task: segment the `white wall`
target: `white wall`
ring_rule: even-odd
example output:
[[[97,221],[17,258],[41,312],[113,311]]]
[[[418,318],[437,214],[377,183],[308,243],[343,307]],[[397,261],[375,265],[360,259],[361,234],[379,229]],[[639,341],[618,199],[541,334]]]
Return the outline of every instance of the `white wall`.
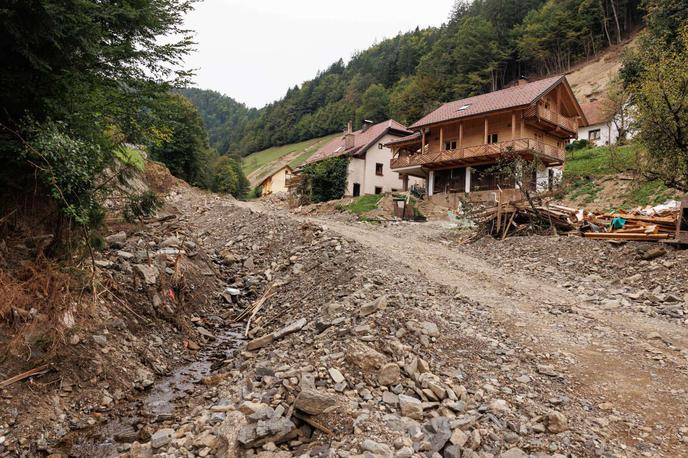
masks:
[[[603,123],[579,128],[578,133],[578,139],[588,140],[590,131],[598,129],[600,130],[600,139],[594,143],[598,146],[602,146],[615,143],[618,139],[618,131],[614,123]]]
[[[539,192],[547,191],[549,187],[549,171],[552,170],[554,183],[553,184],[554,186],[558,185],[561,181],[563,173],[563,168],[560,166],[556,167],[543,167],[542,169],[538,169],[536,173],[536,191]]]
[[[363,194],[364,184],[364,177],[365,163],[364,159],[355,158],[351,158],[349,162],[348,168],[347,187],[346,196],[353,196],[353,187],[354,183],[359,183],[361,186],[361,194]]]
[[[393,190],[403,191],[403,180],[399,178],[399,173],[392,171],[390,167],[390,162],[392,158],[392,152],[390,148],[384,147],[381,150],[378,145],[399,137],[391,135],[385,135],[368,149],[363,158],[351,158],[348,169],[347,196],[353,195],[353,184],[358,182],[361,186],[361,195],[375,193],[375,187],[381,187],[383,192],[389,192]],[[409,177],[409,186],[418,183],[424,186],[424,180],[417,178]],[[381,177],[376,174],[376,164],[380,162],[383,166],[383,173]]]

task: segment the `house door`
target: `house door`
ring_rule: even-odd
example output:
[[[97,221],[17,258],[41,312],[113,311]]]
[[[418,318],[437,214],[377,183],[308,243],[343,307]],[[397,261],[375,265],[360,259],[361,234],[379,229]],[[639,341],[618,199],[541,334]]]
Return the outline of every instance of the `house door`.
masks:
[[[353,186],[353,196],[356,197],[360,196],[360,184],[358,183],[354,183]]]

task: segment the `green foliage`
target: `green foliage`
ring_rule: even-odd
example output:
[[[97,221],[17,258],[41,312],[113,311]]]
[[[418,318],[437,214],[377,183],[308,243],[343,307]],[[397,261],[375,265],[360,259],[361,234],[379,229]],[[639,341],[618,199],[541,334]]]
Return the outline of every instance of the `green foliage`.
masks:
[[[639,154],[641,149],[638,144],[632,143],[627,145],[616,147],[605,146],[603,147],[591,147],[567,152],[566,163],[564,169],[564,178],[571,178],[579,176],[602,176],[632,170],[636,168]]]
[[[156,194],[150,191],[146,191],[141,194],[132,195],[127,197],[127,202],[124,211],[124,216],[127,221],[131,222],[140,221],[145,217],[152,215],[162,206],[162,203]]]
[[[67,217],[81,225],[92,226],[99,224],[102,220],[104,213],[98,202],[99,187],[97,181],[98,176],[108,163],[108,154],[99,146],[70,136],[63,124],[49,122],[43,125],[34,125],[31,129],[32,140],[25,147],[20,158],[32,165],[35,169],[38,180],[48,190],[50,197],[56,201]]]
[[[651,206],[660,204],[670,199],[679,199],[680,195],[675,190],[670,188],[661,180],[651,180],[647,181],[637,181],[625,197],[624,207]]]
[[[344,210],[348,211],[357,215],[361,215],[369,212],[376,209],[379,203],[383,196],[381,193],[377,195],[373,194],[371,195],[366,195],[354,198],[354,200],[349,204],[342,207]]]
[[[361,100],[361,105],[356,112],[356,118],[360,123],[364,120],[370,120],[376,123],[389,119],[389,96],[384,86],[380,84],[371,84],[363,94]]]
[[[588,140],[584,139],[579,139],[573,141],[565,146],[565,150],[568,152],[577,151],[579,150],[588,148],[590,146],[590,142]]]
[[[139,171],[139,172],[143,172],[145,167],[145,160],[143,154],[138,150],[129,146],[125,145],[121,145],[113,150],[114,155],[117,160],[126,167],[130,167]]]
[[[229,156],[222,156],[215,163],[213,169],[213,178],[211,188],[214,192],[227,193],[239,198],[244,198],[250,187],[249,183],[242,171],[239,161]]]
[[[688,191],[688,24],[675,32],[676,40],[669,43],[665,41],[666,35],[671,33],[660,28],[658,32],[644,34],[636,51],[626,56],[625,65],[632,67],[625,74],[635,108],[635,120],[639,133],[637,138],[650,154],[645,157],[643,172],[649,177],[663,180],[667,185]]]
[[[338,199],[342,198],[346,190],[349,158],[343,156],[339,156],[326,159],[312,164],[308,164],[303,167],[302,172],[307,178],[302,181],[309,183],[309,195],[310,201],[315,203]]]
[[[114,182],[102,174],[117,157],[129,166],[140,167],[140,161],[120,147],[125,142],[140,144],[152,132],[147,129],[145,113],[158,94],[166,92],[172,82],[183,82],[189,74],[183,71],[175,71],[191,44],[188,32],[182,28],[183,17],[191,8],[192,0],[128,0],[113,2],[94,0],[28,0],[5,2],[0,12],[0,54],[4,57],[0,70],[0,159],[4,175],[20,181],[36,177],[68,218],[80,225],[93,226],[102,221],[103,211],[98,203]],[[0,193],[12,192],[10,180],[0,180]],[[159,38],[163,36],[179,37],[161,44]]]
[[[193,104],[183,97],[175,94],[167,94],[159,98],[154,105],[154,122],[161,133],[160,138],[150,142],[149,147],[152,159],[162,162],[169,168],[172,174],[194,185],[204,186],[205,168],[209,166],[206,155],[209,148],[206,136],[206,132],[200,114]]]

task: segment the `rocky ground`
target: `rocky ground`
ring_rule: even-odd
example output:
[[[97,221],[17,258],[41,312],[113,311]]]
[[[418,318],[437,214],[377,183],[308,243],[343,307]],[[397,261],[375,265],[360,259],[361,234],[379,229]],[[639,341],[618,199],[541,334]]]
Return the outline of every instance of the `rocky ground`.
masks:
[[[42,422],[42,437],[30,436],[30,415],[46,415],[36,408],[0,422],[0,456],[21,455],[159,457],[290,456],[478,457],[573,456],[680,456],[688,449],[686,374],[687,339],[683,321],[683,253],[650,254],[641,244],[615,245],[542,236],[460,245],[442,226],[405,223],[380,226],[339,219],[298,215],[256,204],[243,204],[183,187],[168,195],[167,216],[133,234],[114,231],[98,264],[103,276],[150,295],[149,307],[175,325],[118,339],[111,327],[92,336],[80,335],[81,344],[90,339],[106,354],[140,353],[152,347],[159,367],[152,363],[121,392],[98,400],[84,399],[79,409],[62,404],[51,411],[52,427]],[[135,374],[138,367],[122,356],[118,369]],[[73,400],[75,395],[45,388],[47,394]],[[18,408],[18,395],[4,404]],[[83,422],[72,422],[76,411]],[[127,336],[128,322],[119,331]],[[24,382],[12,389],[28,389]],[[83,388],[73,383],[73,394]]]

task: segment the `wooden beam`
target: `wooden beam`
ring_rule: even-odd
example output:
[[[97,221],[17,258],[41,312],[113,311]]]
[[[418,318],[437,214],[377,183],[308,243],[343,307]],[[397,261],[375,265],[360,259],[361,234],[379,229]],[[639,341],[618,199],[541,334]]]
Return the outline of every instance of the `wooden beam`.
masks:
[[[444,150],[444,128],[442,127],[440,127],[440,151]]]
[[[459,124],[459,134],[458,147],[459,149],[462,148],[463,144],[463,122],[462,120]]]
[[[489,118],[485,117],[484,122],[484,144],[487,144],[488,140],[488,119]]]
[[[520,138],[525,138],[524,129],[524,113],[522,110],[521,114],[520,125]]]
[[[516,138],[516,112],[513,112],[512,115],[512,123],[511,121],[512,127],[512,138],[510,139],[515,140]]]
[[[421,131],[422,135],[421,148],[421,153],[422,155],[425,151],[425,142],[426,138],[425,133],[425,128],[422,128]]]

